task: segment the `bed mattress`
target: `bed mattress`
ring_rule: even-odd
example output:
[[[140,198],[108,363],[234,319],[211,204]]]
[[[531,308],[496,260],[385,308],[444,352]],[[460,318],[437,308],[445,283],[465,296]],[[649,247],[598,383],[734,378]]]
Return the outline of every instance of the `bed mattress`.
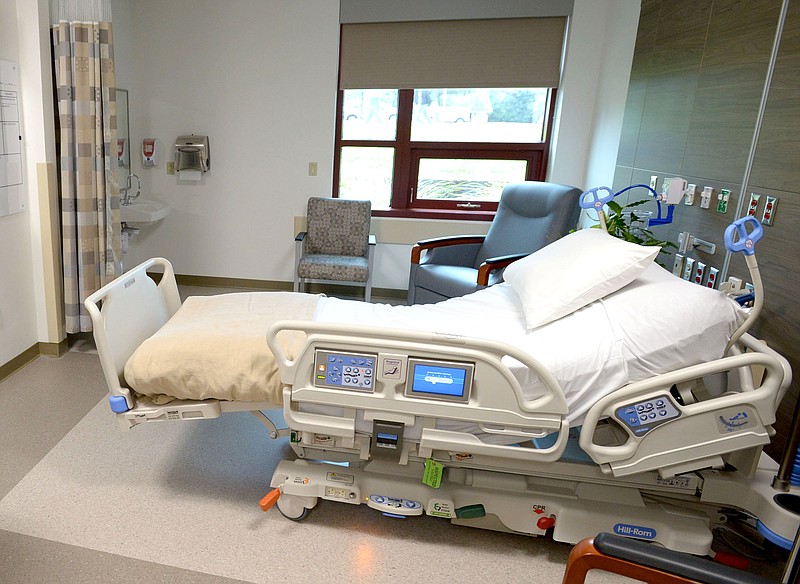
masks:
[[[570,425],[579,425],[592,403],[627,383],[721,357],[732,332],[742,323],[747,314],[722,293],[691,284],[652,264],[633,283],[563,318],[531,331],[527,330],[521,304],[514,290],[505,282],[466,296],[430,305],[396,306],[285,292],[263,292],[189,298],[166,325],[138,348],[125,366],[125,380],[137,393],[153,396],[164,395],[182,399],[207,399],[268,401],[280,406],[281,390],[276,364],[267,347],[265,333],[271,323],[283,319],[312,319],[323,322],[371,325],[446,333],[499,340],[522,348],[544,364],[559,381],[568,404]],[[536,375],[509,357],[506,364],[518,379],[526,398],[536,398],[542,391]],[[294,357],[301,339],[288,339],[287,356]],[[458,424],[449,423],[446,429],[459,430]]]
[[[631,284],[567,316],[532,331],[526,329],[523,309],[515,291],[505,282],[468,295],[429,305],[399,306],[360,303],[333,298],[321,298],[314,318],[319,321],[360,324],[378,324],[382,326],[451,333],[497,340],[519,347],[544,364],[560,383],[569,407],[568,418],[572,426],[579,425],[589,408],[599,399],[626,384],[683,367],[720,359],[731,335],[745,319],[746,313],[723,293],[696,285],[676,277],[654,262]],[[532,399],[542,395],[538,377],[514,359],[506,358],[506,364],[520,382],[525,398]]]

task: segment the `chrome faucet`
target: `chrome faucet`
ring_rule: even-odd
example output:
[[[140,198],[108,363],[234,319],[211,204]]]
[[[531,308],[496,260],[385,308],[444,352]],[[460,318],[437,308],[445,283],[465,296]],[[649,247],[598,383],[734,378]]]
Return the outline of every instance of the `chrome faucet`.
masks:
[[[136,174],[130,173],[126,178],[125,186],[120,188],[121,205],[126,206],[131,204],[133,200],[140,195],[141,185],[140,179]],[[133,179],[134,178],[136,179],[137,183],[135,194],[131,194]]]

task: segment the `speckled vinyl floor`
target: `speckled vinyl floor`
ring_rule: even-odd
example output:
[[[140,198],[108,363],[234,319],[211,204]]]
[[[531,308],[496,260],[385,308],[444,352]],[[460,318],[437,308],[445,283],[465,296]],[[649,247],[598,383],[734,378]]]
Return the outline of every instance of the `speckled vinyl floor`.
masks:
[[[443,520],[425,516],[402,520],[387,519],[370,508],[322,501],[304,522],[291,522],[274,510],[264,514],[258,507],[277,462],[292,453],[285,441],[270,441],[263,426],[250,414],[230,414],[215,420],[148,425],[121,432],[102,397],[102,380],[96,356],[72,351],[59,359],[39,358],[0,385],[3,424],[5,483],[0,509],[0,567],[3,583],[54,582],[224,582],[229,579],[251,582],[467,582],[559,582],[571,546],[538,538],[531,538],[457,526]],[[88,401],[60,390],[33,406],[37,411],[26,422],[26,389],[33,390],[51,374],[50,383],[59,383],[58,369],[75,376],[60,383],[75,392],[89,393],[96,404],[54,445],[58,432],[48,428],[60,418],[75,418],[64,405],[68,400]],[[626,582],[621,576],[593,573],[591,582]],[[10,412],[12,404],[20,410],[12,430]],[[29,466],[40,453],[42,458],[26,472],[24,458]]]

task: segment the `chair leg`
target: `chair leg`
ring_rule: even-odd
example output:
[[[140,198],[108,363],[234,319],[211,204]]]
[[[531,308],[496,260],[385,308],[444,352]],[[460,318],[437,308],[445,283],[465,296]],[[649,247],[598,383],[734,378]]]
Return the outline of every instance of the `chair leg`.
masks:
[[[410,268],[408,288],[407,305],[411,306],[415,303],[415,299],[416,285],[415,286],[416,275],[418,268],[418,264],[412,263]]]
[[[298,268],[303,254],[305,234],[303,233],[296,236],[294,249],[295,253],[294,262],[294,292],[299,292],[301,289],[301,280],[299,277],[299,273]],[[302,282],[302,288],[304,291],[304,282]]]
[[[371,292],[374,270],[374,264],[375,244],[371,242],[368,246],[368,275],[367,280],[365,284],[365,302],[369,303],[371,300]]]
[[[370,269],[367,280],[365,283],[365,302],[369,303],[371,300],[372,285],[373,275],[371,267]]]

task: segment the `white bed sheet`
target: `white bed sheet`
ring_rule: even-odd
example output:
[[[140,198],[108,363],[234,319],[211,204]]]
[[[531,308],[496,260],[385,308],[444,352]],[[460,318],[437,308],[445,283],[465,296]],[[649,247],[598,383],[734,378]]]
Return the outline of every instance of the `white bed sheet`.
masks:
[[[545,365],[561,384],[569,409],[568,418],[571,426],[579,425],[589,408],[599,399],[625,384],[684,367],[721,358],[731,333],[746,319],[744,311],[721,292],[696,285],[676,277],[654,262],[641,276],[624,288],[569,315],[530,332],[526,331],[523,307],[510,285],[502,283],[469,295],[430,305],[397,306],[365,303],[324,297],[318,302],[314,318],[322,322],[359,324],[457,334],[499,340],[519,347]],[[506,363],[520,382],[525,398],[537,398],[543,391],[537,377],[514,359],[506,358]]]
[[[149,395],[163,394],[184,399],[218,399],[272,402],[280,406],[281,390],[276,365],[265,343],[268,324],[278,319],[312,319],[332,323],[357,324],[455,334],[500,340],[526,351],[548,368],[562,386],[569,409],[568,420],[571,426],[580,425],[587,411],[597,400],[625,384],[679,368],[720,358],[730,337],[747,315],[737,304],[718,291],[707,289],[678,278],[654,263],[631,284],[556,321],[527,333],[522,305],[511,285],[502,283],[466,296],[430,305],[398,306],[300,294],[265,292],[205,297],[186,302],[166,325],[138,348],[125,367],[125,378],[137,392]],[[514,359],[506,357],[506,364],[520,382],[525,399],[535,399],[544,391],[536,375]],[[439,420],[439,428],[481,435],[474,423]],[[304,409],[331,413],[335,411],[307,404]],[[495,435],[480,436],[488,442],[508,441]],[[368,432],[371,425],[360,420],[358,430]],[[412,440],[420,429],[412,428],[405,434]],[[218,354],[215,359],[208,358],[209,350]],[[235,362],[246,364],[240,367],[227,366]]]

